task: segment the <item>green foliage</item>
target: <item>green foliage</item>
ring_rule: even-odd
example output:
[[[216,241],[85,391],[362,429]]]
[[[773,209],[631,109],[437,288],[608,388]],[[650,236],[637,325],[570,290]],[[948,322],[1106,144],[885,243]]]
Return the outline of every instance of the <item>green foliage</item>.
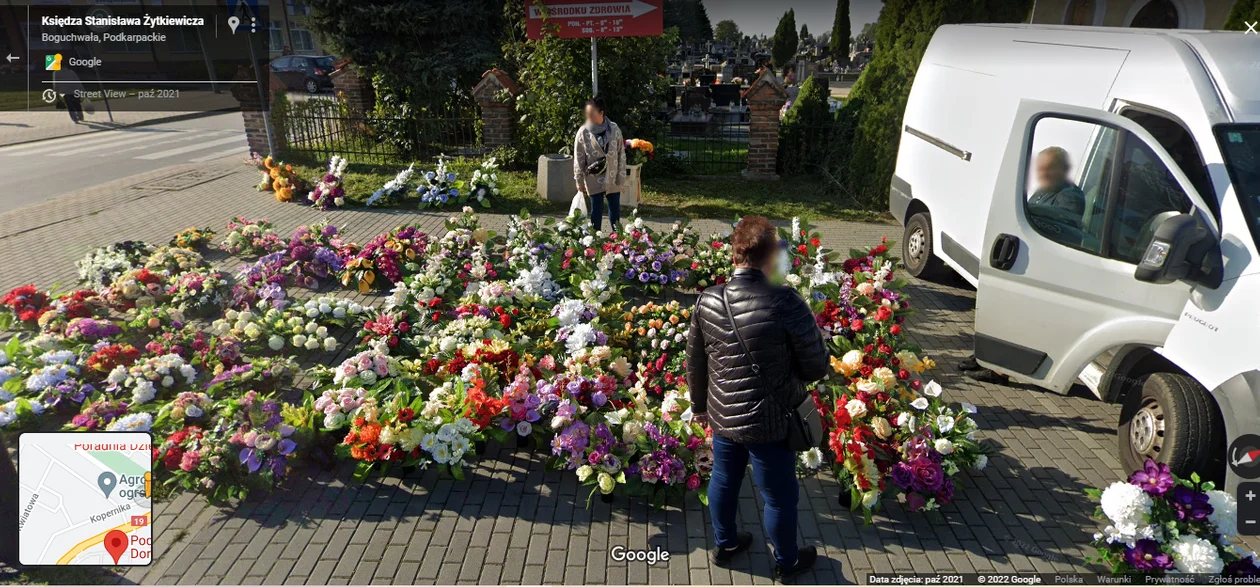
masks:
[[[714,35],[715,40],[722,42],[733,43],[738,43],[743,39],[743,35],[738,26],[733,20],[723,20],[717,24]]]
[[[855,127],[847,168],[843,170],[841,181],[856,200],[866,206],[881,206],[885,202],[894,169],[903,115],[914,76],[933,33],[940,25],[970,22],[1024,22],[1030,14],[1033,0],[887,0],[882,10],[875,31],[876,50],[874,57],[850,92],[849,101],[841,113],[841,118],[854,121]]]
[[[772,59],[775,66],[782,69],[795,58],[799,42],[799,38],[795,22],[794,10],[789,9],[781,18],[776,28],[775,34],[772,38]]]
[[[825,176],[845,161],[845,155],[853,134],[853,122],[846,118],[837,119],[830,111],[827,83],[811,75],[802,85],[796,100],[785,114],[781,124],[778,157],[780,173],[784,175],[802,175]],[[832,192],[841,201],[851,202],[833,181],[820,186]]]
[[[799,40],[808,40],[812,38],[809,32],[808,25],[806,24],[802,24],[800,29],[799,36]]]
[[[573,138],[583,119],[583,105],[591,96],[590,43],[587,39],[561,39],[550,36],[536,41],[525,40],[522,0],[508,0],[505,17],[514,19],[503,52],[507,67],[522,86],[523,94],[516,101],[518,120],[516,136],[517,146],[525,161],[535,160],[541,154],[571,151]],[[605,100],[609,117],[619,125],[626,138],[650,138],[656,135],[654,115],[660,105],[657,96],[664,96],[668,90],[668,79],[662,76],[667,60],[678,44],[677,33],[671,29],[661,37],[628,37],[599,39],[599,91]]]
[[[834,58],[841,63],[848,64],[852,30],[850,15],[850,0],[837,0],[836,12],[830,40],[829,51]]]
[[[501,29],[499,3],[493,0],[462,0],[458,2],[398,2],[394,0],[307,0],[312,11],[309,21],[312,27],[344,56],[349,57],[373,77],[378,96],[387,95],[399,108],[394,115],[407,116],[422,110],[446,109],[459,102],[468,102],[469,92],[480,76],[498,57],[498,40]]]
[[[664,0],[663,20],[665,28],[677,28],[679,37],[683,42],[702,42],[714,39],[713,28],[702,0]]]
[[[1234,4],[1226,21],[1223,28],[1226,30],[1243,31],[1247,29],[1246,23],[1260,21],[1260,1],[1256,0],[1237,0]]]

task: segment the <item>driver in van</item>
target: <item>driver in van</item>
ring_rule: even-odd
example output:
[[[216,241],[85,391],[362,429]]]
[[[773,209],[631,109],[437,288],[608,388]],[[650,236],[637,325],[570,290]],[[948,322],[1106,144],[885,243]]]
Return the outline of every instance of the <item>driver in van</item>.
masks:
[[[1038,153],[1035,163],[1035,171],[1038,188],[1029,199],[1030,206],[1043,209],[1056,208],[1065,216],[1070,216],[1079,219],[1083,217],[1085,209],[1085,195],[1068,177],[1071,168],[1070,157],[1066,150],[1057,146],[1051,146]]]

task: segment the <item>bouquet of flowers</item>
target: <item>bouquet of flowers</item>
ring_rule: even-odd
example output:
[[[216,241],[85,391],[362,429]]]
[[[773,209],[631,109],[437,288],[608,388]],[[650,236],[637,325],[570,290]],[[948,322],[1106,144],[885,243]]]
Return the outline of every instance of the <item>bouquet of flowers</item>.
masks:
[[[257,167],[262,173],[262,179],[257,187],[258,191],[271,191],[275,193],[276,200],[282,202],[291,201],[295,192],[303,189],[305,185],[291,166],[278,161],[272,156],[262,157],[255,153],[251,153],[249,163]]]
[[[214,402],[210,395],[203,392],[186,391],[178,394],[171,402],[166,404],[159,409],[154,421],[154,432],[172,432],[179,429],[196,424],[208,424],[214,417]]]
[[[231,497],[242,497],[251,488],[270,488],[287,477],[289,460],[298,446],[293,438],[295,427],[286,422],[282,413],[283,404],[251,390],[238,399],[228,399],[221,403],[221,415],[215,427],[216,435],[225,435],[232,451],[237,451],[235,459],[244,467],[247,480],[233,491]]]
[[[32,284],[14,288],[0,298],[0,329],[8,329],[14,324],[14,320],[28,327],[35,327],[43,314],[49,311],[49,295],[45,292],[38,289]]]
[[[497,174],[499,167],[495,157],[483,161],[478,169],[474,170],[470,183],[469,199],[477,201],[483,208],[489,208],[491,204],[490,197],[500,195],[500,190],[497,183]]]
[[[129,366],[140,357],[141,351],[128,343],[113,343],[97,347],[85,360],[83,364],[88,369],[93,372],[92,376],[97,380],[106,376],[116,368]]]
[[[188,249],[196,249],[204,246],[208,246],[213,240],[215,236],[215,232],[208,227],[200,229],[196,227],[190,227],[178,233],[170,240],[170,246]]]
[[[206,263],[200,254],[190,249],[173,246],[164,246],[156,249],[146,260],[144,267],[150,271],[159,272],[165,272],[169,277],[185,272],[205,267]]]
[[[691,278],[696,289],[703,291],[708,287],[725,283],[735,271],[735,264],[731,260],[731,243],[721,236],[715,234],[696,246],[696,252],[691,261]]]
[[[120,276],[103,292],[103,298],[112,306],[119,309],[128,310],[134,308],[152,308],[166,299],[166,275],[161,272],[156,272],[146,268],[132,269]]]
[[[407,168],[399,172],[394,178],[387,182],[370,196],[365,203],[366,206],[389,205],[397,203],[395,200],[399,200],[403,198],[408,190],[410,182],[414,176],[414,163]]]
[[[328,210],[334,207],[341,207],[345,204],[343,183],[348,161],[337,155],[333,155],[328,164],[328,171],[315,185],[308,198],[311,204],[324,210]]]
[[[445,158],[439,157],[437,169],[424,173],[417,191],[421,199],[420,208],[437,207],[446,205],[453,200],[457,203],[463,203],[467,201],[469,195],[460,192],[464,187],[464,182],[457,179],[457,174],[447,168]]]
[[[622,264],[623,276],[627,281],[651,293],[659,293],[668,285],[685,283],[689,276],[689,260],[683,247],[686,237],[686,227],[680,223],[675,223],[670,233],[658,233],[650,228],[636,215],[629,225],[624,227],[620,237],[611,248],[611,252],[622,254],[624,260]]]
[[[351,287],[353,283],[360,293],[366,293],[374,287],[385,288],[403,281],[404,277],[420,270],[428,243],[428,236],[414,226],[400,226],[393,231],[379,235],[362,248],[358,253],[346,260],[344,269],[341,275],[341,282],[344,287]]]
[[[228,233],[218,247],[227,254],[245,257],[258,257],[285,249],[285,244],[274,231],[270,222],[266,219],[248,219],[238,216],[228,222],[226,227]]]
[[[163,469],[168,478],[167,483],[181,487],[186,490],[205,493],[215,503],[234,497],[241,497],[245,494],[234,482],[234,476],[231,470],[234,460],[225,438],[199,426],[190,425],[171,432],[153,449],[155,468]]]
[[[1108,524],[1102,532],[1095,534],[1092,544],[1098,551],[1097,561],[1109,565],[1114,574],[1137,574],[1161,576],[1169,572],[1211,575],[1254,576],[1260,573],[1255,554],[1245,555],[1228,540],[1237,533],[1237,503],[1231,494],[1216,490],[1212,482],[1202,480],[1194,473],[1188,480],[1173,476],[1168,466],[1148,459],[1142,469],[1133,473],[1126,482],[1115,482],[1103,490],[1090,489],[1086,492],[1100,503],[1094,516]]]
[[[89,431],[107,429],[116,421],[126,416],[130,410],[127,402],[122,400],[102,398],[84,405],[82,411],[73,418],[66,428]]]
[[[159,394],[166,395],[168,390],[175,390],[193,384],[198,374],[195,368],[186,362],[183,357],[174,353],[146,359],[129,367],[119,366],[115,367],[106,378],[108,384],[107,391],[116,396],[126,393],[130,394],[130,405],[134,406],[152,401],[157,398]]]
[[[76,264],[81,281],[90,289],[101,290],[108,287],[118,278],[129,271],[142,267],[146,258],[153,252],[153,246],[139,241],[123,241],[112,245],[98,248],[90,252]]]
[[[629,346],[634,354],[633,358],[641,367],[641,373],[645,378],[645,386],[657,397],[661,397],[665,388],[685,383],[685,372],[683,368],[687,335],[690,325],[691,311],[675,300],[662,305],[652,302],[632,308],[624,317],[623,334],[629,337]]]
[[[105,301],[96,290],[76,290],[52,300],[38,317],[37,322],[42,332],[50,334],[55,333],[64,333],[67,326],[76,319],[85,318],[103,318],[108,315],[109,309]]]
[[[655,151],[654,145],[649,141],[642,139],[635,138],[625,140],[625,149],[630,152],[637,151],[643,155],[636,159],[636,163],[642,163],[643,158],[649,159],[654,159]]]
[[[895,424],[908,438],[901,445],[902,459],[891,470],[891,479],[903,493],[899,498],[912,512],[933,510],[952,501],[958,486],[954,479],[959,472],[968,470],[979,471],[985,468],[992,450],[975,440],[976,422],[969,417],[977,412],[976,407],[965,402],[954,408],[942,400],[942,387],[934,381],[923,386],[923,395],[908,403],[911,409],[898,415]]]
[[[167,293],[170,297],[170,302],[189,315],[207,315],[218,312],[228,302],[225,296],[226,282],[224,277],[219,271],[193,270],[176,276],[167,287]]]
[[[70,341],[95,343],[99,341],[111,339],[121,333],[121,327],[116,323],[106,320],[87,317],[71,319],[64,332],[66,339]]]

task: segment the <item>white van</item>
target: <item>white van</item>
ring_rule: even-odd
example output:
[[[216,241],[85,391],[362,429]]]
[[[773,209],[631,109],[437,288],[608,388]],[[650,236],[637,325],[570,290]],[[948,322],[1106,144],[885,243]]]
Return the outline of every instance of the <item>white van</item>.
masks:
[[[1227,446],[1237,438],[1239,451],[1260,449],[1260,424],[1260,37],[1253,34],[1015,25],[941,26],[929,44],[909,97],[889,205],[904,228],[904,260],[911,274],[925,275],[950,267],[977,288],[975,350],[978,362],[1020,381],[1063,392],[1080,380],[1104,400],[1123,404],[1119,426],[1119,456],[1126,469],[1138,469],[1147,457],[1169,464],[1179,475],[1194,471],[1226,482],[1232,490],[1241,478],[1226,463]]]

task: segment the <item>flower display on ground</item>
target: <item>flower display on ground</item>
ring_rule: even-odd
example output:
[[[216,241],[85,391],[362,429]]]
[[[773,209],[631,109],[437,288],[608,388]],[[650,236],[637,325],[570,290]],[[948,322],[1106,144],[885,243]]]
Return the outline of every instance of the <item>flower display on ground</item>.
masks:
[[[309,202],[314,206],[324,210],[342,207],[345,203],[345,193],[343,185],[345,175],[348,164],[347,160],[337,155],[333,155],[330,159],[327,168],[327,172],[315,183],[315,187],[308,196]],[[279,191],[276,195],[279,199]]]
[[[1108,566],[1114,575],[1140,574],[1159,577],[1167,573],[1181,573],[1235,576],[1254,576],[1260,573],[1255,553],[1245,553],[1231,542],[1237,532],[1237,502],[1232,495],[1215,489],[1213,482],[1201,480],[1195,473],[1188,480],[1174,476],[1168,466],[1148,459],[1141,470],[1134,472],[1127,481],[1118,481],[1101,490],[1090,489],[1085,492],[1100,503],[1094,516],[1107,524],[1102,531],[1094,534],[1092,544],[1097,553],[1094,561]]]

